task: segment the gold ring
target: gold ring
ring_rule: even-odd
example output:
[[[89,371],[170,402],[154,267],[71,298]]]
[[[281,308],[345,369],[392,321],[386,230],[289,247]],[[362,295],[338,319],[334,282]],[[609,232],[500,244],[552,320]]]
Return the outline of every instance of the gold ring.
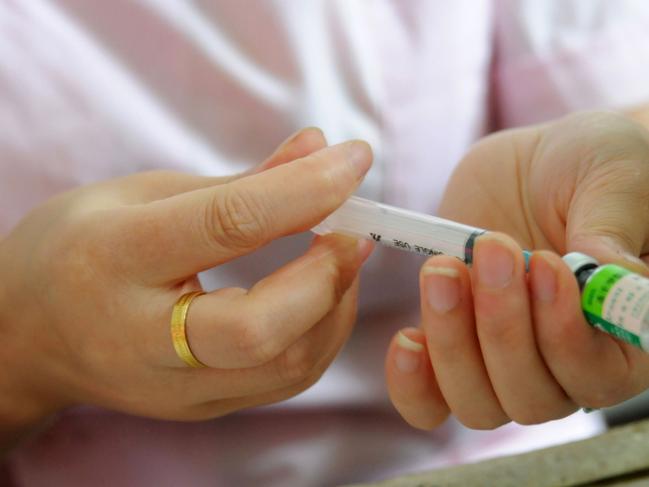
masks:
[[[173,345],[178,357],[191,367],[198,368],[207,367],[195,357],[189,346],[186,333],[186,322],[188,310],[191,303],[195,298],[206,293],[202,291],[193,291],[185,294],[178,299],[173,308],[171,322],[171,333]]]

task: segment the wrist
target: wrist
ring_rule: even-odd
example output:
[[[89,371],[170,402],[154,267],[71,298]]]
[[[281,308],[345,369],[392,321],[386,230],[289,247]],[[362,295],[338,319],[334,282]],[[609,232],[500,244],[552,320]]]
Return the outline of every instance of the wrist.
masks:
[[[18,332],[35,329],[24,322],[25,316],[17,317],[16,313],[26,313],[29,308],[15,301],[9,294],[7,283],[12,281],[8,276],[8,266],[2,264],[3,244],[0,240],[0,275],[4,276],[0,283],[0,334],[3,338],[3,345],[0,349],[0,455],[6,453],[21,440],[47,423],[49,418],[63,407],[61,401],[54,400],[53,395],[46,392],[47,388],[37,386],[46,381],[38,369],[42,369],[39,363],[33,361],[39,357],[33,340],[25,339],[25,334]]]

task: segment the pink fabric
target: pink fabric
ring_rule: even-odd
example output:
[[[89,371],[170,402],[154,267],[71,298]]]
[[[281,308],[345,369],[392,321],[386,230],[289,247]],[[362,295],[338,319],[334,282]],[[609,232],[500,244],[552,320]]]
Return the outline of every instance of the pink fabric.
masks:
[[[617,109],[646,102],[649,52],[647,27],[649,20],[649,8],[645,2],[630,0],[619,2],[596,2],[590,5],[586,2],[547,2],[543,5],[533,1],[499,0],[496,27],[497,64],[494,73],[500,123],[506,126],[524,125],[556,118],[570,111],[594,109]]]
[[[619,106],[649,100],[647,2],[554,0],[458,0],[451,2],[376,0],[372,2],[323,0],[235,2],[231,1],[77,0],[0,0],[0,232],[6,232],[32,207],[65,188],[132,172],[163,167],[209,174],[233,173],[261,161],[285,135],[301,126],[319,125],[332,143],[355,136],[369,140],[377,159],[361,190],[362,195],[422,211],[434,212],[450,173],[469,145],[497,123],[506,126],[543,121],[575,109]],[[513,424],[492,432],[470,432],[452,421],[430,435],[405,426],[388,404],[381,370],[388,339],[400,326],[417,323],[417,257],[380,249],[364,269],[359,324],[344,351],[316,387],[285,403],[199,424],[160,422],[89,408],[65,412],[50,430],[17,449],[8,466],[17,485],[320,485],[370,479],[585,437],[601,429],[600,417],[580,415],[528,429]],[[308,235],[273,243],[269,248],[200,276],[208,289],[228,284],[247,285],[304,249]]]

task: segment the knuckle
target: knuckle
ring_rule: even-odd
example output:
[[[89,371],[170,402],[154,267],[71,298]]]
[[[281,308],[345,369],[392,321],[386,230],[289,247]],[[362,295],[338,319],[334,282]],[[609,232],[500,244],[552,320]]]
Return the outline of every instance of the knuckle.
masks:
[[[474,311],[476,319],[476,327],[480,342],[498,343],[499,347],[516,349],[522,345],[528,332],[533,332],[532,325],[528,314],[521,310],[520,297],[514,293],[510,295],[505,295],[500,292],[492,292],[479,289],[474,295]]]
[[[435,338],[427,341],[427,345],[429,352],[433,358],[441,363],[453,363],[459,357],[466,353],[467,345],[460,334],[455,330],[450,329],[445,321],[441,320],[430,321],[426,320],[422,325],[424,331],[428,337],[433,337]]]
[[[301,393],[307,390],[318,382],[324,372],[324,370],[318,372],[308,376],[297,383],[290,388],[289,397],[292,397]]]
[[[490,321],[501,321],[502,316],[507,308],[503,305],[507,304],[503,298],[502,294],[497,291],[495,292],[487,291],[480,289],[473,290],[474,305],[476,313]]]
[[[235,324],[236,336],[236,345],[241,355],[247,358],[249,362],[256,365],[268,363],[272,360],[281,352],[279,343],[270,333],[266,321],[262,318],[245,315]]]
[[[519,347],[521,343],[521,326],[515,326],[519,322],[515,318],[506,316],[500,317],[495,316],[491,317],[483,317],[483,319],[477,321],[478,334],[480,341],[486,340],[491,343],[497,343],[504,348],[510,348]]]
[[[91,284],[104,267],[110,260],[110,256],[106,254],[107,250],[105,245],[93,238],[94,232],[86,230],[86,227],[76,228],[52,243],[49,250],[43,254],[45,267],[51,269],[54,275],[64,279],[72,279],[82,287],[82,283]]]
[[[313,345],[298,343],[286,350],[278,364],[278,374],[282,382],[290,384],[307,381],[312,377],[315,382],[321,376],[324,371],[319,369],[319,357]]]
[[[205,227],[208,233],[208,239],[225,247],[251,248],[268,240],[269,236],[269,222],[264,205],[259,203],[259,197],[248,190],[237,188],[236,190],[230,189],[216,195],[208,206]]]
[[[581,343],[578,337],[581,332],[580,328],[587,325],[581,322],[576,323],[564,314],[562,315],[554,315],[550,327],[537,326],[537,332],[540,351],[545,357],[564,356],[569,356],[575,344]]]

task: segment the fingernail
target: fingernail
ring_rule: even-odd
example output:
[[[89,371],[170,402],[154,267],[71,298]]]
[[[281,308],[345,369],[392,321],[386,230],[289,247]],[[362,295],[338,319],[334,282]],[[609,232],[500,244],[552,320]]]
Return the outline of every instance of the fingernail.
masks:
[[[534,264],[531,275],[531,281],[532,293],[535,299],[539,301],[548,303],[554,301],[557,291],[557,281],[556,272],[554,268],[546,259],[539,255],[534,256]]]
[[[641,259],[631,254],[623,254],[624,263],[621,263],[622,266],[632,271],[645,276],[649,275],[649,270],[646,263]]]
[[[360,178],[364,176],[370,168],[372,159],[371,150],[367,143],[360,141],[352,141],[347,143],[347,160],[353,167],[358,178]]]
[[[512,280],[514,269],[514,259],[511,251],[507,245],[499,236],[493,235],[488,235],[477,238],[475,246],[475,257],[474,262],[479,282],[486,287],[497,288],[504,288],[508,286]]]
[[[284,141],[283,146],[285,146],[295,142],[307,129],[301,129],[296,132],[292,134],[289,138]]]
[[[623,258],[627,261],[631,263],[643,266],[646,266],[645,262],[640,258],[632,254],[623,254]]]
[[[397,348],[395,354],[395,365],[400,372],[410,374],[418,370],[421,360],[421,353],[424,349],[423,345],[410,339],[400,331],[397,335]]]
[[[325,139],[325,137],[323,131],[318,127],[310,126],[302,129],[295,134],[294,135],[288,142],[291,143],[295,142],[296,140],[300,138],[305,134],[309,133],[310,132],[317,132],[319,136]]]
[[[323,130],[319,127],[315,126],[309,126],[304,129],[304,131],[315,131],[317,132],[324,137],[324,134]]]
[[[360,239],[357,244],[357,249],[360,262],[363,263],[368,258],[372,251],[374,247],[372,243],[365,239]]]
[[[456,307],[460,300],[460,284],[458,278],[459,274],[457,270],[453,268],[427,266],[422,270],[426,300],[432,309],[439,314],[444,314]]]

